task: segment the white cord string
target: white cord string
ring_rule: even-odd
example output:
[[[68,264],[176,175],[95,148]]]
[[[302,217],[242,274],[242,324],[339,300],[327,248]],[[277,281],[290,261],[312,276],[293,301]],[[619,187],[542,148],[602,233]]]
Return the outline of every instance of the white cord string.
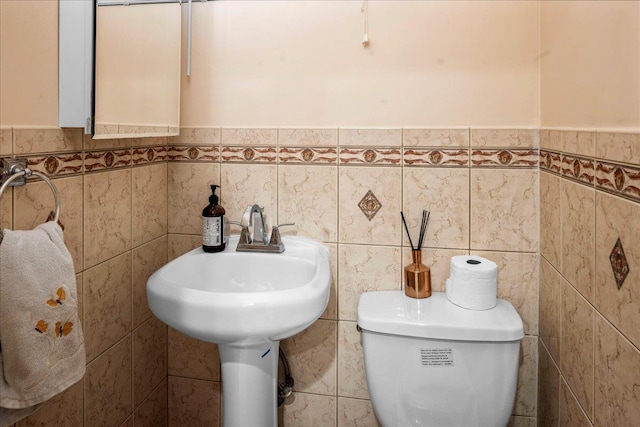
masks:
[[[364,47],[368,47],[369,43],[368,30],[368,0],[364,0],[361,7],[361,11],[364,15],[364,33],[362,41],[362,43]]]
[[[186,64],[186,76],[190,78],[191,72],[191,52],[192,30],[192,0],[189,0],[188,4],[187,35],[187,41]]]

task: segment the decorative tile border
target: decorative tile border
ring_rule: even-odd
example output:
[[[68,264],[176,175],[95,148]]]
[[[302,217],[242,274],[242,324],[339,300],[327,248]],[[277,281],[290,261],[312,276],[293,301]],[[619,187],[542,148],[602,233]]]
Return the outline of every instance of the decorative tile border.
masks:
[[[563,177],[588,186],[594,186],[599,189],[640,203],[640,168],[628,165],[588,158],[581,157],[545,150],[540,150],[540,169]]]
[[[106,151],[86,152],[84,156],[84,164],[86,172],[93,172],[108,169],[113,169],[131,166],[132,158],[132,150],[110,150]]]
[[[537,149],[473,149],[471,153],[471,165],[479,167],[504,167],[533,168],[537,168],[539,163],[539,153]]]
[[[30,170],[41,172],[51,177],[55,177],[73,174],[82,173],[83,169],[83,158],[81,152],[64,154],[64,153],[40,156],[36,156],[28,157],[27,163]]]
[[[184,144],[175,144],[181,138],[173,137],[174,145],[165,146],[156,142],[149,145],[98,150],[64,152],[81,141],[81,130],[3,128],[3,138],[25,143],[20,151],[33,151],[36,147],[25,147],[31,143],[41,144],[46,140],[52,153],[27,156],[31,169],[56,177],[168,161],[260,163],[307,164],[331,164],[373,166],[511,168],[537,168],[640,203],[640,166],[635,164],[640,133],[595,132],[602,144],[596,144],[596,156],[575,154],[564,150],[585,151],[581,145],[591,147],[589,132],[550,130],[540,129],[539,134],[540,150],[532,147],[524,148],[525,142],[536,142],[536,130],[504,130],[395,128],[385,129],[307,128],[190,128]],[[466,144],[494,146],[487,148],[468,148]],[[338,138],[342,145],[349,141],[358,143],[351,146],[336,146]],[[497,148],[498,142],[506,144],[504,148]],[[223,145],[234,140],[236,145]]]
[[[339,154],[339,160],[340,164],[365,165],[386,165],[384,166],[402,165],[402,153],[400,148],[341,148]]]
[[[218,161],[220,158],[220,149],[216,146],[169,146],[167,149],[167,154],[166,156],[169,161]]]
[[[144,147],[131,150],[110,150],[86,152],[60,153],[31,156],[27,157],[28,166],[31,170],[43,173],[50,177],[58,177],[97,171],[161,162],[167,161],[167,148],[162,146]]]
[[[640,202],[640,168],[636,168],[629,166],[597,161],[595,172],[595,182],[596,188],[602,189],[627,198]]]
[[[167,147],[162,146],[158,147],[151,147],[139,148],[133,149],[132,156],[132,163],[134,166],[139,165],[166,161],[168,157],[167,154]]]
[[[252,146],[222,146],[221,160],[225,162],[235,162],[268,163],[275,163],[277,160],[277,152],[275,147]]]
[[[567,155],[563,155],[561,163],[562,175],[568,178],[584,183],[593,185],[595,178],[595,161],[591,159]]]
[[[323,148],[301,147],[281,147],[278,152],[278,160],[282,163],[327,164],[336,164],[338,157],[336,148]]]
[[[515,147],[476,149],[471,156],[469,149],[469,129],[405,129],[395,128],[383,129],[317,128],[221,128],[222,145],[217,159],[214,154],[217,147],[198,145],[169,145],[168,152],[168,161],[214,161],[246,163],[330,164],[373,166],[480,167],[510,167],[538,168],[539,154],[538,149],[533,147],[525,148]],[[510,129],[503,132],[496,130],[474,130],[478,134],[490,139],[506,140],[511,144],[537,143],[537,131]],[[340,144],[339,148],[325,145],[334,141],[337,136]],[[279,145],[264,145],[273,140],[275,134]],[[423,146],[427,143],[439,142],[441,146]],[[187,128],[192,134],[199,129]],[[237,141],[236,145],[227,145],[233,141]],[[403,140],[408,145],[402,149]],[[390,145],[382,146],[383,141]]]
[[[558,152],[548,151],[544,150],[540,150],[540,158],[539,162],[541,170],[545,170],[549,172],[557,174],[561,174],[562,170],[562,154]]]
[[[418,148],[408,148],[404,150],[404,166],[436,166],[440,167],[444,166],[455,167],[467,167],[469,164],[469,154],[467,149],[440,149]]]

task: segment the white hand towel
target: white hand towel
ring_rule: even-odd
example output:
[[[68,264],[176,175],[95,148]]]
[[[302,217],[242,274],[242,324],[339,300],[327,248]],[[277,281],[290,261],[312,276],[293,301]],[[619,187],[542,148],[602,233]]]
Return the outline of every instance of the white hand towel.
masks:
[[[0,374],[0,407],[17,409],[29,407],[45,401],[69,387],[83,377],[86,363],[83,334],[78,315],[78,304],[74,270],[72,258],[63,242],[63,231],[56,222],[47,222],[30,231],[19,231],[5,230],[3,239],[0,245]]]

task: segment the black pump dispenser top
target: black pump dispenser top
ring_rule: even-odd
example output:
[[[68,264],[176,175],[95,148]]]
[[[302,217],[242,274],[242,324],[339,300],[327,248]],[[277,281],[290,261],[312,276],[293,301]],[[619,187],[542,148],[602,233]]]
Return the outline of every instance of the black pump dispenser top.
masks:
[[[219,198],[216,194],[216,190],[221,186],[217,185],[211,185],[212,194],[209,198],[209,202],[213,205],[218,205],[219,199]]]

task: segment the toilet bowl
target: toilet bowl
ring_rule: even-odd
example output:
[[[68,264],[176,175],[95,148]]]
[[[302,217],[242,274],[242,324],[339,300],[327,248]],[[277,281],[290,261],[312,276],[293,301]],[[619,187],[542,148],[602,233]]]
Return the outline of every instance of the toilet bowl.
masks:
[[[427,427],[505,427],[509,421],[515,397],[519,360],[520,341],[523,336],[523,322],[510,302],[499,299],[493,309],[481,311],[466,310],[449,302],[444,293],[434,292],[430,298],[422,299],[407,298],[401,291],[380,291],[361,294],[358,308],[358,325],[361,329],[367,385],[376,416],[384,427],[422,426]]]

